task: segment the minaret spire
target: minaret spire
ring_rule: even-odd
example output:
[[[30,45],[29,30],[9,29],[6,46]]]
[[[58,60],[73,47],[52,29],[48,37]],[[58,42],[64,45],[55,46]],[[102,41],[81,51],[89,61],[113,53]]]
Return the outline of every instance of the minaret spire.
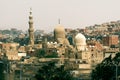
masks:
[[[28,13],[30,13],[29,18],[29,30],[28,28],[29,36],[29,45],[33,46],[34,44],[34,33],[33,22],[32,9],[33,8],[30,8],[30,12]]]
[[[60,17],[58,20],[58,24],[60,24]]]
[[[30,15],[32,15],[32,8],[30,8]]]

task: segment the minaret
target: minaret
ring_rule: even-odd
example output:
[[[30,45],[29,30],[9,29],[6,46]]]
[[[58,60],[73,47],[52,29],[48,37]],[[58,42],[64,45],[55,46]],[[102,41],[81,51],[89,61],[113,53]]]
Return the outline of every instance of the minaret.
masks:
[[[32,9],[30,8],[29,23],[29,30],[28,28],[29,35],[29,45],[33,46],[34,44],[34,33],[33,22]]]

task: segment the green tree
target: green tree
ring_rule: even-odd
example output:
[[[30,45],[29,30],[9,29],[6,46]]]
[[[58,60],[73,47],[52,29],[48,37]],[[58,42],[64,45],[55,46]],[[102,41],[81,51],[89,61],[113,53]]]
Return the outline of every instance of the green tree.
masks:
[[[58,53],[56,52],[52,52],[48,54],[47,54],[45,49],[40,49],[36,50],[36,52],[37,55],[36,56],[40,58],[44,58],[42,57],[47,58],[58,58]]]
[[[45,58],[58,58],[58,53],[54,52],[51,53],[46,55]]]
[[[3,61],[0,60],[0,80],[4,80],[5,79],[4,76],[4,66]]]
[[[6,74],[5,73],[9,74],[10,70],[10,66],[8,58],[6,54],[4,53],[2,57],[0,59],[0,80],[5,80],[5,76]]]
[[[40,49],[36,50],[37,57],[41,58],[44,57],[46,52],[45,53],[45,49]]]
[[[120,74],[120,64],[119,66],[120,60],[120,52],[119,52],[115,54],[117,55],[113,58],[112,59],[111,55],[103,60],[101,63],[96,66],[94,70],[92,70],[92,75],[91,73],[92,79],[93,80],[112,80],[116,79],[116,72],[118,77]],[[116,71],[117,68],[117,73]]]
[[[28,45],[29,39],[28,37],[22,38],[20,38],[16,37],[13,41],[20,44],[21,46]]]
[[[49,62],[49,63],[40,68],[35,76],[36,79],[39,80],[73,80],[73,79],[72,75],[71,75],[69,70],[65,69],[65,66],[63,65],[59,67],[55,66],[55,62]]]

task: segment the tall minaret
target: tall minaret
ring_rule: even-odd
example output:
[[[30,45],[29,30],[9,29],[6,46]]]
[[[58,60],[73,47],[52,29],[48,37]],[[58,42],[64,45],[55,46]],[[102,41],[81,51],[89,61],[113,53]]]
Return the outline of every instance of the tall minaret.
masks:
[[[28,28],[29,35],[29,45],[33,46],[34,44],[34,33],[33,22],[32,9],[30,8],[29,23],[29,30]]]

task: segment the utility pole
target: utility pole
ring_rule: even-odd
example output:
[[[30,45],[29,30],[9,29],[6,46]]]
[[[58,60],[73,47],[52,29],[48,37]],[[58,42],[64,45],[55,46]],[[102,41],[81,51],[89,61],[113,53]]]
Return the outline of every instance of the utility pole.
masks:
[[[119,62],[118,64],[114,64],[116,68],[115,72],[116,70],[115,75],[116,80],[118,80],[118,70]]]
[[[117,71],[118,67],[118,66],[119,65],[115,64],[116,68],[116,80],[119,80],[117,79],[117,75],[118,69]]]
[[[7,62],[7,80],[9,80],[9,67],[8,69],[9,64]]]
[[[118,36],[119,44],[119,53],[120,51],[120,35]]]
[[[22,80],[22,63],[20,61],[20,80]]]

